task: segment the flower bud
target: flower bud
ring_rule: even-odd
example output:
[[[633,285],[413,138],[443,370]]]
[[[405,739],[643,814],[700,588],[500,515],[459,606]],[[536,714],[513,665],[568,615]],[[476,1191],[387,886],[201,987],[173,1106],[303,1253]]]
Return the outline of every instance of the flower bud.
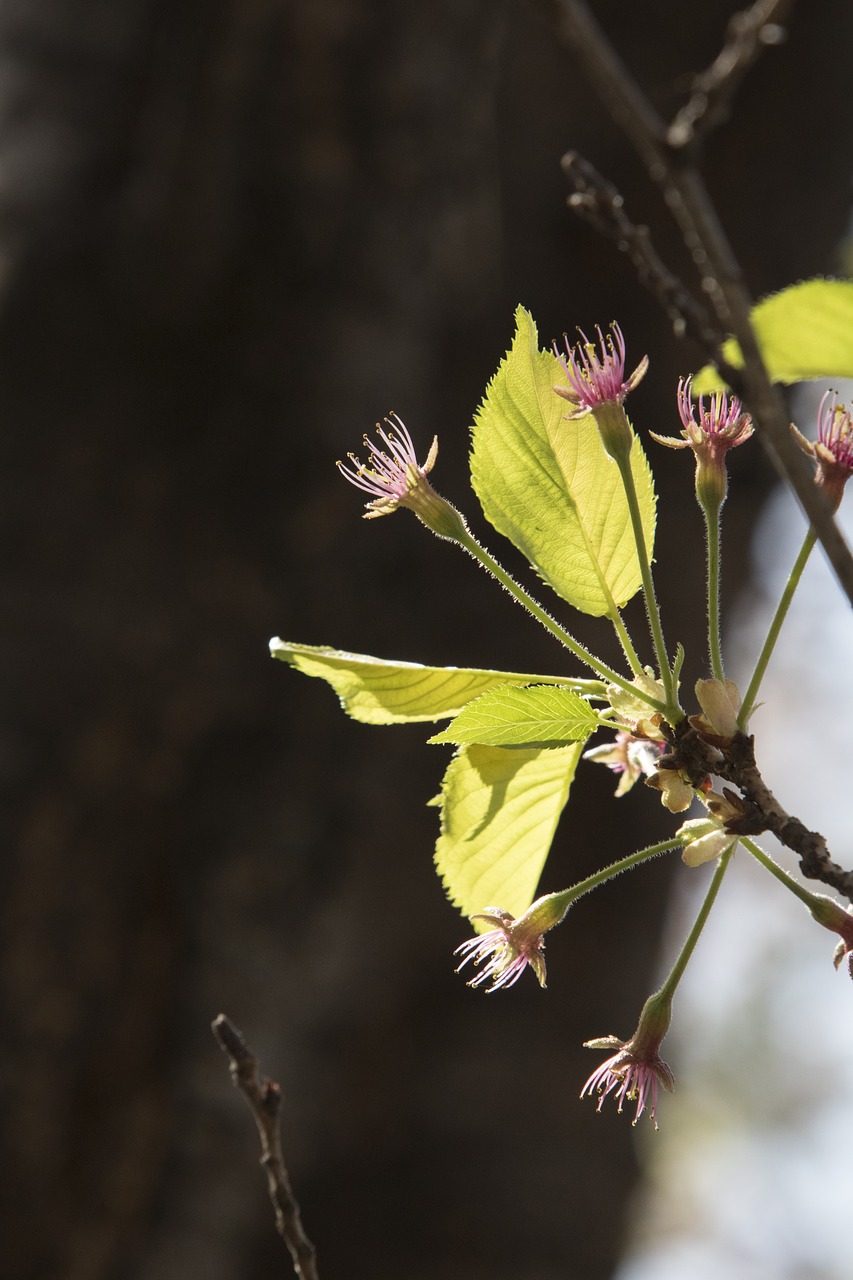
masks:
[[[812,895],[809,909],[814,919],[825,928],[838,934],[840,939],[833,957],[833,962],[837,970],[846,959],[849,976],[853,977],[853,912],[850,908],[846,909],[833,899],[823,895]]]
[[[661,792],[661,803],[672,813],[683,812],[689,808],[694,798],[694,788],[689,778],[679,770],[662,766],[652,775],[646,779],[646,785]]]
[[[741,708],[741,698],[736,684],[732,680],[700,679],[695,686],[696,697],[702,709],[703,715],[689,717],[691,726],[707,741],[716,746],[726,745],[741,730],[737,719]]]

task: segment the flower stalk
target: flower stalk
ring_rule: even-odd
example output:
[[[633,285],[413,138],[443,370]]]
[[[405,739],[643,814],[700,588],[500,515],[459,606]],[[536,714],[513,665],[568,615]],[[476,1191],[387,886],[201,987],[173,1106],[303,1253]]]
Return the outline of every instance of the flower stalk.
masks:
[[[481,920],[493,926],[490,930],[462,943],[455,952],[463,957],[457,968],[457,973],[470,961],[483,966],[468,984],[476,987],[490,981],[489,992],[514,985],[528,966],[533,970],[541,986],[546,986],[546,973],[544,957],[544,934],[562,921],[575,901],[615,876],[667,851],[680,847],[681,842],[676,837],[647,847],[612,864],[566,890],[539,897],[519,918],[500,907],[488,907],[470,917],[472,921]]]
[[[725,677],[722,657],[720,635],[720,524],[719,509],[715,515],[708,509],[703,509],[706,526],[707,570],[707,616],[709,655],[711,670],[715,679],[723,681]]]
[[[377,424],[377,441],[363,438],[369,452],[366,464],[350,453],[348,463],[338,462],[338,469],[350,483],[372,496],[366,505],[365,518],[369,519],[392,513],[402,507],[407,507],[434,533],[463,547],[542,625],[566,648],[608,683],[634,693],[656,711],[666,712],[666,705],[645,692],[635,690],[631,683],[585,648],[554,620],[541,605],[504,570],[497,561],[472,535],[462,514],[435,491],[427,477],[437,459],[438,441],[435,437],[424,464],[419,463],[411,436],[397,414],[385,419],[386,427]],[[611,615],[635,676],[642,669],[615,605]]]
[[[822,398],[818,413],[816,442],[809,441],[793,426],[792,431],[798,444],[817,463],[813,483],[824,492],[834,512],[839,507],[845,486],[853,473],[853,412],[838,404],[834,393],[828,392]],[[798,584],[817,538],[816,530],[810,526],[781,597],[744,700],[741,724],[745,723],[754,706],[759,688]]]
[[[595,656],[561,627],[529,593],[507,573],[495,558],[477,541],[466,527],[464,533],[455,540],[484,568],[495,577],[516,601],[520,604],[566,648],[603,679],[630,694],[638,697],[655,710],[668,714],[668,703],[659,700],[637,687]]]
[[[664,688],[666,708],[664,713],[673,726],[684,717],[675,695],[673,674],[669,662],[654,585],[629,454],[616,457],[628,504],[633,534],[638,556],[647,615],[661,679]]]
[[[853,914],[827,895],[813,893],[794,879],[768,854],[749,838],[741,837],[741,842],[748,852],[806,906],[813,918],[825,928],[838,934],[840,939],[834,959],[836,969],[846,958],[849,972],[853,978]]]
[[[732,845],[722,853],[717,864],[712,880],[693,925],[671,970],[658,992],[657,996],[671,1001],[690,959],[716,899],[720,886],[725,875],[736,845]]]
[[[701,394],[694,403],[691,377],[679,382],[677,397],[679,414],[682,424],[681,439],[650,433],[657,442],[674,449],[691,448],[695,459],[695,489],[697,501],[703,513],[706,529],[707,565],[707,613],[710,663],[713,676],[721,682],[724,678],[720,641],[719,582],[720,576],[720,514],[727,495],[728,479],[725,458],[726,452],[751,438],[754,430],[750,416],[744,412],[739,398],[718,390],[706,400]]]
[[[773,618],[744,698],[738,721],[740,727],[744,729],[754,708],[759,689],[795,593],[816,541],[816,533],[811,526],[808,531],[792,568]]]

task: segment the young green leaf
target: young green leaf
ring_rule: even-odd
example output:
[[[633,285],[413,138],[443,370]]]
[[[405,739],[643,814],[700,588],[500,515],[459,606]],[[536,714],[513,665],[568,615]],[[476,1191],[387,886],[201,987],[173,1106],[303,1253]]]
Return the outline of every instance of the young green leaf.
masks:
[[[450,899],[466,916],[496,905],[518,916],[531,905],[561,812],[565,804],[583,745],[579,743],[553,750],[523,749],[514,750],[478,745],[461,748],[453,758],[444,777],[441,792],[433,803],[441,805],[441,834],[436,846],[435,863]]]
[[[568,422],[564,403],[551,388],[566,381],[562,365],[550,351],[539,351],[536,325],[524,307],[516,311],[517,330],[511,348],[489,384],[473,428],[471,462],[472,483],[488,520],[524,553],[541,577],[567,602],[589,614],[601,616],[628,602],[642,583],[627,503],[617,465],[605,452],[592,416]],[[632,464],[649,556],[652,552],[655,526],[655,500],[650,471],[638,439],[634,439]]]
[[[429,740],[433,743],[464,745],[476,743],[495,746],[540,745],[546,744],[563,745],[570,742],[583,742],[599,726],[596,713],[587,701],[566,688],[539,685],[527,688],[504,687],[491,690],[468,704],[446,729]]]
[[[387,661],[367,655],[355,654],[328,647],[297,644],[275,638],[269,643],[272,656],[288,663],[304,674],[325,679],[337,693],[345,711],[355,719],[369,724],[386,724],[438,720],[454,716],[469,702],[489,690],[503,685],[563,684],[600,689],[600,682],[568,680],[563,677],[450,667],[430,667],[415,663]]]
[[[853,378],[853,280],[812,279],[789,287],[760,301],[752,310],[751,317],[763,358],[772,380],[787,383],[826,377]],[[700,394],[722,389],[725,385],[714,367],[708,364],[693,380],[693,393]],[[743,361],[738,343],[732,337],[723,345],[723,355],[735,367],[742,367]]]

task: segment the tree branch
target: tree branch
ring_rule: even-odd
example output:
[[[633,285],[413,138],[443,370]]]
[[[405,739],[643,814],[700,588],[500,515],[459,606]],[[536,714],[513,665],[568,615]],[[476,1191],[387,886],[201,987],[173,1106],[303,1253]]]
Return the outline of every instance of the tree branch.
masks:
[[[756,425],[760,440],[778,473],[794,491],[828,557],[843,590],[853,605],[853,559],[825,498],[814,483],[792,438],[782,397],[770,381],[750,319],[751,304],[741,272],[695,164],[696,138],[690,149],[671,145],[667,128],[612,47],[583,0],[551,0],[556,9],[558,34],[574,51],[613,118],[633,144],[654,182],[659,186],[700,275],[703,293],[709,298],[720,327],[736,337],[743,355],[742,394]],[[757,17],[767,9],[762,0],[746,12]],[[721,79],[720,102],[727,81]]]
[[[266,1171],[270,1199],[275,1210],[276,1228],[290,1251],[296,1276],[303,1280],[318,1280],[315,1248],[304,1232],[299,1206],[293,1195],[282,1152],[280,1130],[281,1090],[276,1082],[260,1074],[259,1065],[237,1028],[223,1013],[211,1022],[212,1031],[220,1047],[229,1059],[232,1082],[243,1094],[255,1120],[261,1143],[261,1164]]]
[[[793,0],[757,0],[751,7],[732,16],[727,28],[725,45],[709,68],[694,77],[691,97],[678,113],[667,131],[667,141],[671,148],[690,148],[729,117],[732,99],[740,83],[763,49],[769,45],[781,43],[785,36],[781,23],[786,21]]]
[[[635,224],[625,211],[624,200],[617,188],[600,174],[591,163],[575,150],[564,155],[561,163],[564,172],[574,188],[567,201],[570,208],[603,235],[612,240],[618,250],[628,256],[640,281],[654,296],[671,321],[677,337],[689,336],[705,351],[712,353],[709,358],[726,369],[726,380],[738,374],[723,359],[721,348],[725,335],[713,322],[706,307],[693,296],[680,278],[670,271],[658,254],[652,242],[648,227]]]
[[[787,813],[764,781],[755,759],[754,737],[739,732],[729,740],[715,739],[712,745],[686,719],[674,730],[672,750],[660,759],[663,766],[684,772],[700,788],[710,774],[739,787],[744,809],[740,817],[726,823],[726,829],[734,834],[753,835],[769,830],[785,846],[798,854],[800,871],[805,878],[819,881],[836,890],[853,903],[853,872],[845,870],[831,859],[825,838],[820,833],[808,829],[800,819]]]

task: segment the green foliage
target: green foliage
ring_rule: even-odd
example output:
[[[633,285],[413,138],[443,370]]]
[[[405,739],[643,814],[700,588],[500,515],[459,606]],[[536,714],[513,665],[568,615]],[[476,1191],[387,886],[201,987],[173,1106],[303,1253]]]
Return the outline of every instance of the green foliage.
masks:
[[[845,280],[812,279],[789,287],[760,301],[752,310],[751,317],[764,361],[772,380],[787,383],[827,377],[853,378],[853,281]],[[714,367],[708,365],[694,378],[693,389],[698,394],[716,390],[725,386]],[[735,367],[742,368],[743,360],[738,343],[731,337],[723,346],[723,355]]]
[[[504,685],[557,684],[566,682],[559,677],[451,667],[430,667],[408,662],[394,662],[326,647],[290,643],[275,637],[269,644],[272,656],[289,664],[306,675],[325,679],[337,693],[346,712],[356,720],[372,724],[387,724],[437,720],[454,716],[468,703],[487,691]]]
[[[436,866],[451,900],[466,916],[496,905],[518,916],[531,905],[560,814],[566,802],[583,743],[551,750],[515,749],[478,745],[463,747],[454,756],[445,774],[440,795],[432,802],[441,806],[442,827],[435,854]]]
[[[541,577],[566,601],[587,613],[601,617],[626,603],[641,586],[640,566],[631,530],[629,510],[618,468],[605,452],[592,416],[566,421],[566,403],[554,394],[552,386],[566,382],[561,363],[549,350],[539,351],[536,325],[527,311],[519,307],[516,313],[517,330],[511,348],[489,384],[474,423],[471,460],[472,483],[488,520],[524,553]],[[650,470],[638,438],[634,440],[631,462],[642,516],[647,549],[652,554],[655,526],[655,498]]]
[[[584,742],[598,726],[598,717],[589,703],[567,688],[541,685],[528,688],[503,687],[489,691],[470,703],[445,730],[429,740],[433,743],[449,743],[459,745],[479,744],[497,746],[557,746],[572,742]]]

